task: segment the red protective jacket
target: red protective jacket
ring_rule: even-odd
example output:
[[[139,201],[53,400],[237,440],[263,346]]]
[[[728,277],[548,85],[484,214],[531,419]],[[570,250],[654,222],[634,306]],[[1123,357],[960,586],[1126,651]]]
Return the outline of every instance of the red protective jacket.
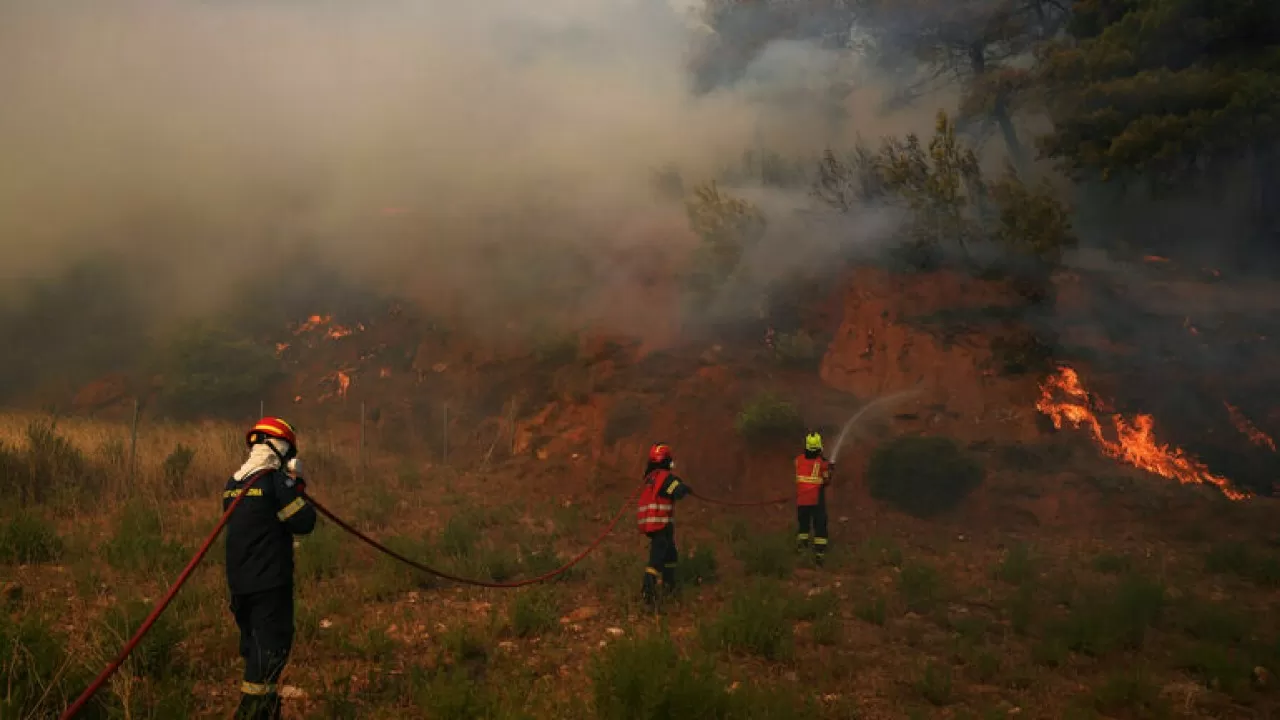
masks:
[[[659,531],[670,525],[673,519],[674,503],[688,492],[688,487],[668,470],[659,469],[653,471],[646,476],[645,483],[638,502],[637,518],[640,532],[646,534]]]
[[[819,504],[821,488],[829,482],[830,476],[830,463],[820,456],[813,458],[809,458],[802,454],[795,459],[796,474],[797,506],[811,506]]]

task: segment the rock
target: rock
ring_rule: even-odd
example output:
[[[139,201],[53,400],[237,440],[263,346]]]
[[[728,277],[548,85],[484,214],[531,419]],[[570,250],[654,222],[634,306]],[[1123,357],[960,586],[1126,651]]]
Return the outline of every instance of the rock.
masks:
[[[307,697],[306,692],[295,686],[285,685],[280,688],[279,693],[280,697],[286,699],[302,699]]]
[[[623,629],[615,627],[611,627],[606,629],[606,633],[614,637],[621,637],[625,635],[625,631]]]
[[[849,522],[850,518],[847,516],[843,516],[839,517],[838,522],[844,524]]]
[[[327,618],[320,621],[319,626],[322,629],[329,629],[333,626],[333,622]]]

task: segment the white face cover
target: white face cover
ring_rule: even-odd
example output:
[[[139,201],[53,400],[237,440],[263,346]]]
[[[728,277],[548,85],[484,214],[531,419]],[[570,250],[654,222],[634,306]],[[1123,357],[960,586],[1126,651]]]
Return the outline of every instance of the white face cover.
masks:
[[[295,457],[289,460],[286,467],[289,474],[297,477],[301,471],[301,465],[299,459]]]

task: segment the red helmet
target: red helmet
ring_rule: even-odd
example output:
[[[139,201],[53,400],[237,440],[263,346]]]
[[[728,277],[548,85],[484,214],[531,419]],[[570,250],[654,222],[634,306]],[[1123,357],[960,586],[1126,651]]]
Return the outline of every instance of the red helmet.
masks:
[[[287,442],[296,449],[297,445],[296,434],[292,426],[282,419],[275,417],[264,417],[258,421],[246,435],[246,444],[252,446],[271,438],[281,439]]]
[[[671,451],[668,445],[664,443],[655,443],[650,448],[648,456],[649,462],[654,463],[661,463],[673,460]]]

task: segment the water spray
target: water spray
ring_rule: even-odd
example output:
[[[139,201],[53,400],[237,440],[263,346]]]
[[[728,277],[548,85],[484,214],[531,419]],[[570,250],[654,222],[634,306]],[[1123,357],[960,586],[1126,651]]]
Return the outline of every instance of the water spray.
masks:
[[[849,431],[866,412],[881,405],[914,396],[922,392],[919,387],[897,392],[874,400],[862,407],[846,421],[837,439],[831,458],[832,463],[836,462],[845,439]]]

